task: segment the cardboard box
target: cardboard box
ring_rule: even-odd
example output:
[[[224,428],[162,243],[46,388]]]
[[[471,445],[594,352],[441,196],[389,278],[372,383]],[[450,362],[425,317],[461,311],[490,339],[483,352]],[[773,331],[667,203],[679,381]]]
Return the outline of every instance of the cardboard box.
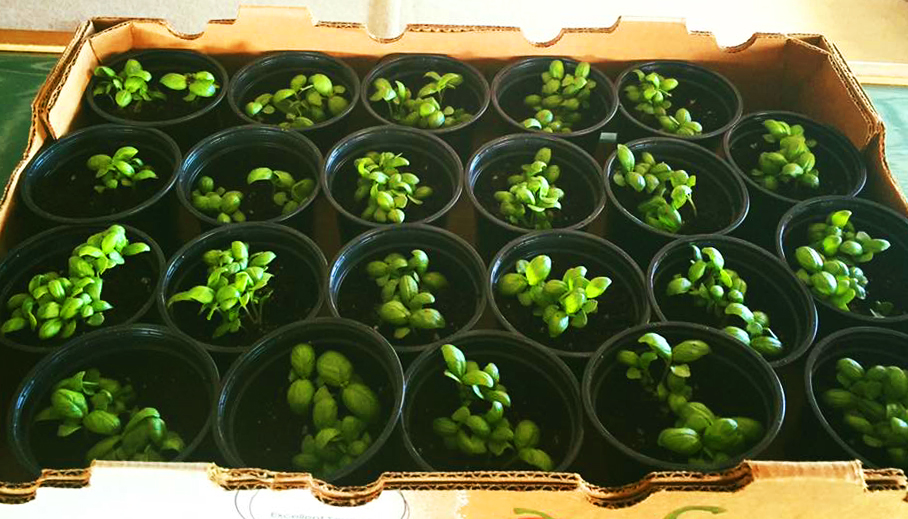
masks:
[[[721,474],[661,473],[622,488],[598,488],[571,474],[517,473],[390,473],[366,487],[336,488],[304,475],[249,469],[228,470],[205,464],[136,464],[101,462],[86,470],[48,471],[35,483],[0,485],[0,502],[29,504],[0,507],[2,517],[48,517],[62,510],[73,516],[121,516],[122,512],[175,516],[308,517],[551,517],[559,519],[586,517],[696,518],[708,516],[763,518],[792,517],[889,518],[908,517],[908,481],[900,470],[863,470],[858,463],[794,463],[750,462]],[[524,55],[563,55],[593,62],[612,78],[630,62],[646,59],[683,59],[701,63],[727,76],[742,91],[746,113],[763,109],[790,109],[838,127],[864,154],[869,170],[864,195],[908,214],[908,203],[897,187],[885,161],[883,124],[834,45],[821,35],[758,34],[741,46],[721,49],[709,33],[689,33],[682,23],[621,21],[612,27],[567,29],[551,42],[532,45],[514,27],[412,26],[399,38],[387,42],[370,37],[361,25],[337,23],[313,24],[305,8],[245,7],[237,20],[213,20],[202,35],[177,34],[160,20],[94,19],[81,26],[33,104],[35,114],[28,146],[5,191],[0,208],[3,246],[14,245],[25,230],[18,223],[28,217],[14,195],[23,167],[47,141],[61,137],[80,124],[82,96],[95,66],[112,56],[135,48],[187,48],[207,53],[222,61],[231,73],[257,55],[272,50],[319,50],[344,58],[362,75],[384,55],[403,52],[443,53],[472,62],[490,77],[505,63]],[[462,198],[451,217],[450,227],[470,240],[474,225],[469,202]],[[329,258],[340,244],[318,241]],[[316,218],[332,219],[322,198]],[[519,511],[524,508],[545,512],[548,516]],[[87,508],[103,501],[103,510]],[[87,487],[78,491],[58,488]],[[363,116],[363,126],[373,124]]]

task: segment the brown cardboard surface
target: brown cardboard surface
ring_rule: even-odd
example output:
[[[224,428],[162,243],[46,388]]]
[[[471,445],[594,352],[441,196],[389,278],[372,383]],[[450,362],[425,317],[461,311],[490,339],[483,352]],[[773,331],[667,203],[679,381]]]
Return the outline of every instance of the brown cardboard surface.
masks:
[[[699,62],[724,74],[740,88],[746,101],[745,112],[771,108],[796,110],[840,128],[864,153],[868,162],[870,195],[908,214],[908,204],[891,177],[883,153],[883,124],[834,45],[821,35],[758,34],[741,46],[721,49],[709,33],[691,33],[678,22],[619,22],[614,27],[569,29],[547,44],[530,44],[515,27],[412,26],[400,37],[386,42],[372,38],[359,24],[313,24],[306,9],[261,7],[243,9],[236,21],[212,21],[204,33],[190,36],[177,33],[159,20],[96,19],[82,25],[35,101],[36,118],[23,162],[15,169],[0,205],[0,225],[4,225],[3,240],[9,242],[16,209],[14,191],[23,168],[47,139],[59,138],[78,125],[84,92],[95,66],[112,55],[136,48],[188,48],[215,55],[231,69],[266,51],[295,49],[322,50],[346,59],[362,74],[384,55],[400,52],[445,53],[474,63],[489,76],[504,63],[523,55],[566,55],[594,62],[612,77],[634,60],[677,58]],[[47,471],[37,483],[0,486],[0,501],[37,503],[48,517],[54,506],[63,506],[72,494],[49,490],[61,487],[89,487],[75,492],[104,492],[104,499],[117,499],[117,493],[99,484],[99,480],[135,486],[132,496],[145,491],[145,481],[157,495],[168,495],[168,481],[185,477],[223,507],[224,489],[248,493],[263,488],[310,492],[322,502],[346,505],[361,504],[396,491],[410,507],[410,517],[515,517],[514,508],[541,509],[556,519],[581,517],[674,518],[708,514],[760,519],[782,517],[908,517],[905,475],[900,471],[863,471],[856,464],[749,463],[723,474],[668,473],[652,475],[639,483],[615,489],[595,487],[570,474],[510,473],[463,473],[387,474],[368,487],[338,489],[304,476],[249,469],[225,470],[209,465],[100,463],[88,471]],[[154,503],[168,515],[169,500]],[[349,517],[332,510],[323,517]]]
[[[538,517],[528,511],[539,511],[554,519],[697,519],[702,517],[764,519],[796,518],[805,519],[908,518],[907,481],[900,472],[862,470],[858,463],[795,463],[749,462],[722,474],[657,473],[637,484],[615,489],[590,486],[574,475],[535,473],[409,473],[385,474],[371,486],[336,488],[306,475],[247,470],[228,470],[205,464],[173,464],[97,462],[91,469],[45,474],[42,488],[31,486],[0,489],[0,502],[20,504],[0,507],[5,518],[48,517],[65,509],[68,517],[86,517],[77,504],[103,499],[105,507],[91,511],[91,517],[117,517],[109,511],[144,503],[134,516],[281,518],[457,518],[468,519]]]

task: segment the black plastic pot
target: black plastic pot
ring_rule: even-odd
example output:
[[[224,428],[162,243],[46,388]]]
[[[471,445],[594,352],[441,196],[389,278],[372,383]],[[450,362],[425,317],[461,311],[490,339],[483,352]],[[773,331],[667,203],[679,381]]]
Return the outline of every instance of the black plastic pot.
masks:
[[[324,159],[319,178],[322,191],[341,216],[339,221],[342,240],[346,242],[360,233],[373,228],[392,226],[397,224],[382,224],[360,218],[360,214],[366,202],[358,203],[353,199],[359,177],[354,161],[371,151],[383,152],[388,151],[403,155],[410,161],[410,165],[400,170],[415,173],[420,179],[420,186],[427,185],[435,191],[422,205],[409,204],[405,210],[407,223],[433,223],[443,228],[447,213],[454,205],[460,196],[462,189],[463,166],[456,152],[441,139],[425,131],[399,126],[386,125],[364,129],[349,135],[331,149]]]
[[[218,446],[230,465],[236,467],[259,467],[273,470],[294,471],[290,459],[299,452],[305,426],[312,418],[293,415],[286,402],[288,386],[287,374],[290,369],[290,353],[295,345],[303,342],[311,344],[319,355],[328,350],[334,350],[346,356],[354,366],[354,370],[378,396],[381,403],[383,425],[373,433],[373,444],[351,464],[325,477],[330,483],[363,484],[372,482],[385,468],[382,450],[397,424],[403,402],[404,384],[403,372],[398,358],[390,344],[374,331],[363,325],[346,319],[320,318],[283,327],[260,340],[254,347],[236,361],[224,378],[216,410],[214,435]]]
[[[129,52],[107,60],[102,64],[120,72],[128,59],[136,59],[153,77],[148,87],[160,89],[168,96],[167,101],[146,103],[139,115],[124,112],[105,96],[95,97],[92,93],[98,78],[93,78],[86,89],[84,96],[86,103],[96,118],[108,122],[149,128],[166,129],[166,133],[175,140],[184,151],[203,138],[223,126],[218,108],[229,89],[227,72],[218,61],[209,56],[191,50],[149,49]],[[181,101],[185,92],[175,92],[160,86],[158,82],[167,72],[186,73],[207,71],[214,75],[220,87],[215,96],[209,99],[201,99],[195,105]],[[156,107],[174,107],[178,110],[172,113],[160,112]]]
[[[651,195],[638,193],[629,187],[618,187],[612,180],[614,174],[621,170],[616,151],[609,156],[604,165],[605,187],[609,202],[606,221],[606,237],[630,252],[644,268],[658,249],[682,235],[701,234],[726,234],[732,232],[744,221],[749,209],[749,200],[744,183],[734,172],[728,163],[701,147],[683,140],[674,138],[650,137],[626,143],[638,160],[643,152],[650,152],[657,162],[665,162],[674,169],[681,169],[698,178],[693,191],[693,199],[697,209],[697,215],[687,206],[681,210],[687,224],[676,235],[653,227],[645,223],[637,209],[637,205],[647,200]]]
[[[49,223],[58,225],[91,224],[130,224],[146,229],[154,229],[156,240],[165,242],[174,235],[178,224],[175,217],[177,206],[175,198],[170,194],[182,158],[177,144],[163,132],[151,128],[106,124],[86,128],[70,134],[51,144],[35,157],[22,173],[19,190],[23,201],[30,211]],[[137,156],[153,168],[158,178],[143,181],[132,187],[120,187],[99,194],[93,189],[98,183],[94,173],[85,166],[87,159],[96,154],[112,155],[122,146],[132,146],[139,150]]]
[[[35,477],[39,476],[42,468],[64,469],[84,466],[83,455],[101,436],[84,434],[80,430],[64,439],[56,436],[57,423],[52,422],[34,423],[36,413],[49,406],[49,395],[59,381],[83,370],[98,368],[103,376],[131,383],[137,392],[137,406],[157,408],[170,430],[179,433],[187,445],[172,461],[192,459],[193,452],[206,437],[217,395],[218,371],[210,356],[201,348],[162,327],[144,324],[109,328],[91,333],[74,340],[58,351],[42,360],[23,380],[10,406],[7,426],[12,449],[18,461]]]
[[[227,101],[236,119],[243,124],[262,124],[245,113],[245,105],[263,93],[273,93],[282,88],[289,88],[291,79],[298,74],[309,76],[318,73],[328,76],[334,85],[343,85],[346,89],[344,96],[349,102],[348,107],[338,115],[309,127],[295,130],[309,138],[324,152],[331,148],[345,133],[347,126],[345,119],[353,110],[359,100],[360,88],[359,77],[351,67],[341,60],[320,52],[302,51],[285,51],[265,56],[246,65],[233,76],[227,96]],[[265,124],[276,124],[280,121],[279,117],[273,121]]]
[[[693,120],[699,122],[703,127],[703,134],[682,138],[710,149],[716,148],[722,135],[741,118],[743,110],[742,96],[736,87],[724,76],[707,68],[690,62],[665,60],[637,63],[630,66],[621,73],[616,80],[621,118],[621,123],[618,129],[618,141],[622,142],[648,136],[677,137],[660,129],[656,118],[648,116],[641,121],[643,114],[634,110],[635,104],[624,97],[624,90],[627,86],[639,83],[633,71],[639,69],[647,74],[653,72],[679,80],[679,86],[671,92],[672,107],[668,110],[672,115],[679,108],[688,108]]]
[[[455,108],[462,108],[473,114],[473,118],[466,123],[438,129],[424,130],[441,138],[459,152],[464,159],[471,153],[471,137],[476,125],[487,109],[490,101],[490,92],[489,85],[482,73],[472,65],[445,55],[437,54],[399,54],[387,56],[368,72],[362,81],[361,96],[363,105],[371,116],[381,124],[397,124],[390,116],[386,101],[371,102],[369,98],[374,92],[373,83],[378,78],[387,79],[393,85],[397,81],[401,81],[415,96],[421,87],[432,80],[423,76],[427,71],[435,71],[440,74],[455,73],[462,75],[464,80],[462,84],[453,90],[446,90],[444,94],[444,105],[449,105]]]
[[[201,235],[181,248],[169,261],[157,290],[156,300],[158,309],[166,324],[183,337],[193,341],[211,353],[219,363],[231,362],[239,354],[245,352],[257,341],[270,332],[287,324],[316,317],[324,301],[324,283],[327,267],[325,257],[313,241],[298,231],[274,223],[241,223],[218,228]],[[268,267],[268,272],[274,274],[268,287],[273,289],[273,294],[264,306],[264,321],[260,327],[253,327],[247,324],[237,333],[229,333],[217,339],[211,337],[220,320],[216,314],[209,322],[199,311],[200,304],[192,302],[180,302],[168,307],[167,300],[176,293],[206,283],[207,267],[202,260],[203,253],[213,249],[228,250],[233,240],[248,243],[250,254],[266,250],[274,252],[277,257]]]
[[[522,132],[531,132],[521,122],[527,118],[535,116],[532,109],[524,105],[524,98],[531,94],[538,94],[542,86],[541,74],[547,71],[552,60],[559,59],[563,62],[566,74],[572,74],[580,62],[571,58],[561,57],[540,56],[524,58],[503,68],[497,73],[492,82],[492,102],[499,115],[510,127]],[[604,126],[612,120],[618,108],[617,91],[613,82],[592,63],[588,78],[596,81],[597,85],[592,91],[589,99],[591,105],[584,113],[582,125],[576,125],[573,132],[553,134],[576,144],[591,154],[595,152]]]
[[[865,445],[858,434],[843,423],[841,412],[830,408],[819,401],[823,392],[829,389],[840,389],[841,385],[836,380],[836,361],[846,357],[856,360],[866,369],[875,365],[908,367],[908,335],[891,330],[869,327],[856,327],[842,330],[830,335],[816,345],[807,359],[805,369],[806,395],[814,419],[824,433],[809,435],[813,440],[812,450],[815,456],[821,459],[844,460],[858,459],[868,468],[884,468],[892,466],[883,449],[874,449]]]
[[[125,225],[127,238],[132,242],[144,242],[150,246],[151,251],[126,258],[126,263],[108,270],[103,274],[103,299],[115,307],[105,313],[105,327],[133,323],[143,318],[154,305],[155,290],[164,270],[165,258],[160,248],[154,240],[142,231]],[[51,271],[66,273],[68,260],[74,248],[83,243],[90,235],[107,229],[109,225],[58,226],[31,238],[9,252],[0,264],[0,300],[4,305],[1,319],[5,321],[9,316],[4,304],[14,294],[27,291],[28,282],[35,275]],[[58,349],[66,340],[55,338],[48,341],[40,341],[34,332],[24,330],[7,335],[0,335],[0,345],[32,357],[45,355]],[[70,341],[95,329],[82,323]],[[135,298],[125,299],[122,294],[138,294]]]
[[[809,291],[777,257],[754,245],[734,237],[713,235],[699,235],[679,239],[665,246],[654,257],[646,273],[648,299],[655,315],[661,321],[692,322],[719,329],[729,325],[744,327],[743,320],[734,318],[724,323],[701,307],[693,306],[693,295],[666,296],[665,289],[677,273],[687,275],[692,259],[692,245],[702,248],[714,247],[722,253],[727,268],[734,270],[749,284],[745,303],[751,310],[765,311],[770,319],[770,327],[784,345],[784,354],[777,358],[766,358],[776,370],[793,362],[806,352],[815,338],[817,327],[817,313]]]
[[[213,178],[216,186],[245,193],[240,208],[250,221],[260,221],[285,224],[310,234],[314,212],[308,208],[320,192],[317,184],[311,195],[293,212],[283,216],[281,208],[272,201],[273,187],[270,182],[247,183],[248,172],[258,167],[266,167],[286,171],[298,181],[308,177],[317,182],[321,165],[322,156],[315,145],[304,136],[294,131],[261,125],[248,125],[227,129],[205,138],[188,153],[179,170],[176,190],[180,203],[196,220],[201,221],[201,230],[208,230],[221,225],[216,218],[195,208],[191,201],[198,179],[206,175]],[[250,212],[251,206],[265,218],[257,216],[255,211]]]
[[[500,370],[502,382],[513,402],[504,415],[515,425],[521,419],[533,420],[541,430],[540,448],[551,456],[555,472],[566,471],[578,454],[583,442],[583,414],[577,382],[567,365],[549,350],[517,336],[502,331],[471,331],[453,338],[450,342],[460,349],[468,360],[477,362],[481,367],[492,361]],[[404,445],[417,466],[417,470],[427,471],[508,470],[535,470],[516,459],[513,465],[499,466],[489,461],[468,459],[458,451],[448,451],[432,428],[433,419],[450,415],[460,404],[457,388],[454,382],[444,376],[445,365],[439,345],[422,353],[406,371],[406,395],[402,417],[402,428]]]
[[[624,466],[630,471],[637,469],[631,476],[635,478],[653,470],[666,471],[718,471],[733,467],[744,460],[758,458],[772,441],[781,428],[786,409],[785,398],[781,383],[768,363],[752,350],[719,331],[696,324],[669,322],[660,322],[629,329],[612,338],[597,350],[584,373],[581,385],[585,412],[611,451],[620,455],[610,464],[614,467]],[[691,338],[705,341],[711,347],[711,353],[691,365],[695,399],[704,403],[719,416],[745,416],[761,421],[766,431],[762,440],[742,454],[722,463],[704,467],[672,460],[667,452],[656,445],[656,437],[663,428],[673,426],[674,419],[667,415],[662,421],[658,419],[659,403],[649,399],[637,380],[626,379],[625,368],[615,359],[621,349],[639,350],[638,337],[650,332],[661,334],[671,345]],[[628,436],[639,435],[642,430],[646,436],[643,440]]]
[[[356,320],[379,330],[392,343],[399,354],[416,354],[432,346],[446,341],[450,336],[473,328],[482,315],[486,306],[485,277],[485,265],[472,247],[460,237],[445,230],[422,224],[404,224],[398,226],[375,229],[361,235],[346,245],[334,259],[328,275],[328,307],[332,315]],[[381,302],[381,288],[364,272],[369,261],[379,260],[394,251],[408,257],[413,249],[423,250],[429,257],[429,272],[442,272],[450,283],[447,289],[435,293],[436,303],[429,306],[440,311],[445,318],[447,326],[441,330],[424,332],[416,329],[404,340],[393,339],[393,327],[378,328],[381,322],[375,310]]]
[[[742,237],[772,250],[775,245],[766,238],[765,229],[776,226],[783,213],[802,200],[823,196],[838,195],[852,197],[860,193],[865,184],[867,175],[865,162],[859,150],[837,129],[797,113],[781,111],[766,111],[749,114],[736,123],[724,136],[722,143],[722,152],[736,173],[746,182],[753,206],[749,217],[740,230]],[[811,151],[815,154],[817,167],[820,172],[820,187],[815,190],[801,190],[797,192],[772,191],[759,184],[749,173],[757,167],[760,152],[778,151],[778,145],[766,143],[761,135],[767,133],[762,123],[770,119],[784,121],[792,125],[799,124],[804,127],[806,137],[817,140],[817,144]]]
[[[873,261],[860,265],[869,281],[867,288],[867,298],[863,301],[855,299],[850,304],[852,312],[845,312],[814,296],[818,310],[820,329],[817,335],[821,337],[839,329],[857,326],[877,326],[908,331],[908,297],[905,290],[908,285],[908,270],[904,267],[908,261],[908,219],[892,210],[874,202],[856,198],[830,196],[813,199],[797,204],[782,216],[775,234],[775,246],[777,255],[795,272],[800,268],[795,257],[797,247],[808,244],[807,232],[810,224],[824,222],[830,213],[847,209],[853,212],[850,220],[857,230],[863,230],[875,238],[882,238],[890,241],[891,247],[885,252],[875,255]],[[868,308],[877,300],[893,302],[903,314],[880,318],[872,317]]]
[[[627,328],[648,322],[650,315],[650,308],[645,295],[645,284],[642,271],[624,251],[606,240],[583,232],[558,230],[531,233],[510,242],[491,260],[487,288],[492,309],[499,322],[509,330],[551,350],[575,368],[582,369],[582,365],[605,340]],[[613,281],[605,293],[598,298],[598,312],[589,315],[589,325],[581,329],[570,327],[556,339],[550,339],[543,318],[532,315],[531,309],[520,305],[517,298],[505,298],[498,293],[497,285],[500,278],[510,272],[514,272],[516,262],[521,259],[528,261],[540,254],[548,255],[552,260],[552,272],[548,279],[561,279],[567,269],[582,265],[588,268],[587,280],[601,275],[609,277]]]
[[[547,147],[552,150],[552,163],[561,167],[561,175],[556,185],[565,191],[565,197],[562,201],[563,206],[555,223],[555,227],[570,230],[582,230],[589,226],[600,214],[605,204],[603,180],[599,166],[593,158],[581,148],[567,141],[542,133],[532,134],[523,133],[501,137],[482,146],[466,164],[466,190],[474,207],[479,214],[476,233],[477,247],[484,258],[489,259],[506,243],[533,230],[511,224],[498,215],[499,202],[494,199],[495,191],[508,191],[507,176],[521,172],[520,165],[532,163],[539,148]]]

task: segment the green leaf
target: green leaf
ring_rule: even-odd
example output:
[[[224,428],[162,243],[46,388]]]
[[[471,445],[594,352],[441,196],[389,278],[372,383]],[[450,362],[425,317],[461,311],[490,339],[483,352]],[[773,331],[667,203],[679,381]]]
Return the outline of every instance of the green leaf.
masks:
[[[724,313],[727,315],[737,315],[748,324],[753,322],[754,318],[753,314],[750,309],[742,304],[738,303],[732,303],[725,307]]]
[[[672,374],[680,378],[690,378],[691,374],[689,366],[686,364],[673,364],[670,368]]]
[[[526,271],[526,277],[530,286],[535,286],[545,281],[551,271],[552,265],[552,261],[550,257],[546,255],[538,255],[531,260],[527,266]]]
[[[459,379],[461,377],[466,373],[466,360],[462,351],[452,344],[446,344],[441,347],[441,351],[448,369]]]
[[[495,385],[493,378],[487,373],[483,371],[472,371],[464,374],[461,378],[462,383],[466,385],[474,385],[489,388],[493,388]]]
[[[650,332],[640,337],[637,342],[647,344],[655,354],[669,362],[672,360],[672,351],[671,347],[665,338],[658,334]]]
[[[160,83],[172,90],[181,91],[187,89],[187,80],[185,75],[174,73],[167,73],[160,79]]]

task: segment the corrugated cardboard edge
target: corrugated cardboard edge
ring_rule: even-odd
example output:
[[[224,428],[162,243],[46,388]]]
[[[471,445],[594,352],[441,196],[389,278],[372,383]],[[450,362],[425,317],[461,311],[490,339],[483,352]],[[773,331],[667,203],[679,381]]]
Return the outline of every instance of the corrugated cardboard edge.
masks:
[[[225,469],[212,464],[207,465],[208,478],[215,484],[228,491],[261,489],[268,490],[309,489],[318,500],[333,506],[358,506],[374,500],[384,491],[398,490],[415,491],[469,490],[514,491],[581,492],[590,503],[603,508],[625,508],[640,502],[656,492],[735,492],[758,480],[779,479],[801,480],[814,479],[845,481],[860,486],[865,492],[884,491],[908,492],[908,480],[903,472],[895,469],[877,470],[863,469],[859,462],[830,462],[810,463],[746,461],[733,469],[715,473],[679,472],[656,472],[633,484],[619,487],[599,487],[585,482],[578,474],[534,472],[485,472],[385,473],[371,484],[357,487],[336,487],[304,473],[291,473],[254,469]],[[0,504],[24,503],[34,499],[40,487],[81,488],[90,485],[92,468],[67,470],[45,470],[36,481],[18,484],[0,484]],[[142,467],[142,463],[125,463]]]

